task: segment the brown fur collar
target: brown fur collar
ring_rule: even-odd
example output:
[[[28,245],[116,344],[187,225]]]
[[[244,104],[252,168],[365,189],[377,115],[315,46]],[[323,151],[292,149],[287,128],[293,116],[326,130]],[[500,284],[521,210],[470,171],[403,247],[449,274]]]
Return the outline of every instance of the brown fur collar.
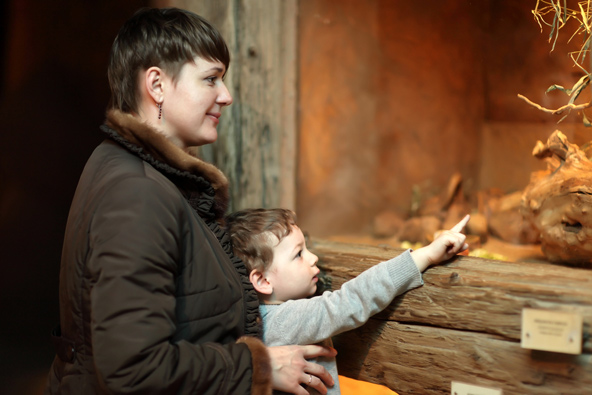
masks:
[[[119,135],[130,143],[141,148],[155,159],[181,171],[202,177],[210,183],[216,192],[216,205],[224,211],[228,204],[229,195],[228,188],[228,181],[224,174],[215,166],[196,157],[197,147],[184,150],[174,144],[164,135],[146,123],[142,122],[130,114],[115,110],[108,110],[106,117],[106,125],[118,132]]]

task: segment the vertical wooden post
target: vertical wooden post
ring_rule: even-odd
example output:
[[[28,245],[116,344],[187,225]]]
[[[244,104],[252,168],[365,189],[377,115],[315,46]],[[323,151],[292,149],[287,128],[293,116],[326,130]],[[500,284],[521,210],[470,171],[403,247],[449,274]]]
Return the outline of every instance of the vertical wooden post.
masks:
[[[225,80],[235,102],[224,111],[218,129],[219,135],[217,143],[202,148],[201,156],[218,166],[229,178],[231,190],[231,210],[249,207],[282,207],[295,209],[296,152],[297,60],[297,0],[270,1],[266,0],[173,0],[154,2],[161,6],[174,6],[190,10],[206,18],[219,29],[226,40],[231,54],[231,64]]]

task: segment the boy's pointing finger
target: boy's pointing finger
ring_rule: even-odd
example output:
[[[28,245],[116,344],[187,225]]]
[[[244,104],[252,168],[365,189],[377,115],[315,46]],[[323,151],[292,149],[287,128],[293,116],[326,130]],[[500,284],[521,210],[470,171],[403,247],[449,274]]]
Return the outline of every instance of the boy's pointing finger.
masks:
[[[462,232],[463,229],[469,221],[470,217],[471,216],[467,214],[463,219],[450,229],[451,231],[459,233]]]

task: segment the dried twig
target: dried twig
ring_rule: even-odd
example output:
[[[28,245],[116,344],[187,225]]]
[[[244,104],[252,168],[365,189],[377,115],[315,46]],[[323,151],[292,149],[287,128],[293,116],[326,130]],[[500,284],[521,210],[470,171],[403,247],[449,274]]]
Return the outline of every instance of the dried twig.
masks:
[[[569,55],[576,66],[584,72],[584,75],[570,90],[558,85],[553,85],[546,91],[560,90],[567,94],[570,98],[568,104],[556,109],[550,109],[533,102],[524,96],[519,94],[518,97],[543,112],[556,115],[567,111],[568,115],[572,110],[582,110],[592,107],[592,101],[582,104],[574,104],[575,101],[583,90],[589,85],[592,75],[589,69],[592,67],[583,63],[586,57],[586,53],[590,51],[592,34],[592,11],[591,6],[592,0],[578,1],[576,10],[567,7],[567,0],[537,0],[535,8],[532,12],[536,21],[543,32],[543,24],[550,27],[549,42],[553,42],[551,51],[553,51],[559,34],[559,30],[566,26],[567,22],[571,19],[575,20],[577,28],[568,40],[569,43],[574,37],[583,35],[583,43],[578,51],[569,52]],[[591,125],[583,111],[582,114],[584,122],[587,126]],[[547,21],[548,15],[552,15],[552,21]],[[566,115],[558,122],[561,122],[567,115]]]
[[[549,109],[542,106],[538,104],[533,102],[524,96],[518,93],[518,97],[536,108],[546,113],[555,115],[563,113],[563,111],[567,110],[571,111],[576,109],[577,111],[592,107],[592,102],[581,104],[577,105],[573,103],[569,103],[557,109]]]

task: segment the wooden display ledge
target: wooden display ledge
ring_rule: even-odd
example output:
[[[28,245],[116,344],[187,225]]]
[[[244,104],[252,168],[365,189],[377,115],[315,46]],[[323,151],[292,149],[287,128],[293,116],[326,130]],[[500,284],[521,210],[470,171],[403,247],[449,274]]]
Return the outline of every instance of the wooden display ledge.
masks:
[[[384,311],[373,317],[363,327],[334,337],[340,374],[388,386],[400,394],[450,394],[452,380],[474,385],[501,389],[505,395],[512,394],[592,394],[592,340],[590,336],[592,320],[592,270],[566,267],[545,263],[505,262],[472,257],[458,256],[449,262],[429,269],[423,275],[425,285],[400,296]],[[529,350],[520,347],[522,308],[530,308],[577,313],[584,318],[583,354],[575,355]],[[401,253],[402,249],[313,239],[309,243],[309,249],[319,256],[318,265],[330,281],[333,290],[370,267]]]

